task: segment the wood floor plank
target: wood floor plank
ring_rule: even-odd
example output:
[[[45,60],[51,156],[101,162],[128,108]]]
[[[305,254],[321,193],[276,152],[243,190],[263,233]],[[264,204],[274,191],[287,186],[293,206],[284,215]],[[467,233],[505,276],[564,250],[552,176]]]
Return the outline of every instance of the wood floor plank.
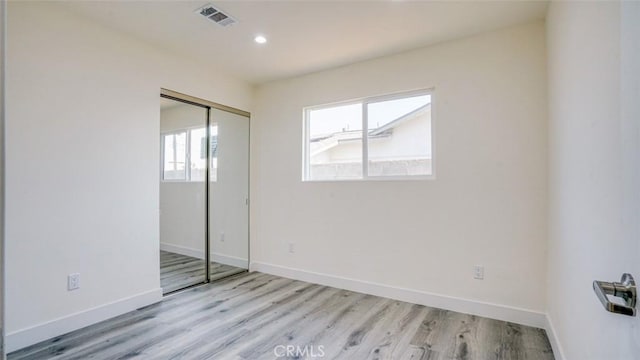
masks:
[[[289,303],[302,293],[304,297],[311,296],[317,291],[321,290],[320,288],[312,285],[299,282],[292,282],[289,284],[296,287],[294,291],[284,292],[279,292],[279,297],[271,299],[256,299],[247,307],[247,311],[243,312],[236,307],[233,312],[228,313],[233,316],[222,322],[217,322],[201,328],[192,328],[192,331],[199,331],[206,335],[184,339],[171,340],[181,347],[172,347],[170,342],[166,347],[169,350],[159,353],[164,357],[169,357],[170,352],[175,352],[192,351],[183,348],[191,347],[191,344],[206,338],[214,338],[219,340],[225,336],[233,336],[232,334],[236,329],[240,328],[242,324],[255,318],[259,318],[264,312],[270,310],[273,303]],[[164,349],[155,349],[156,352]],[[155,354],[152,350],[149,354]]]
[[[251,329],[255,335],[254,339],[236,348],[237,353],[246,359],[257,359],[265,357],[273,356],[274,349],[278,346],[286,346],[293,343],[300,344],[303,336],[314,332],[314,328],[317,329],[331,312],[333,310],[339,310],[343,307],[348,306],[349,302],[344,300],[346,291],[334,289],[334,291],[328,293],[329,298],[318,298],[306,303],[305,306],[294,312],[289,312],[289,316],[280,318],[267,326],[263,326]]]
[[[144,320],[149,317],[153,317],[155,312],[170,312],[172,308],[186,304],[196,296],[211,296],[203,287],[186,290],[182,293],[180,297],[174,296],[165,297],[163,302],[145,307],[137,310],[94,325],[80,330],[59,336],[13,353],[16,356],[30,355],[36,352],[48,351],[54,353],[65,347],[74,347],[73,342],[82,342],[89,338],[95,337],[111,329],[128,326]],[[233,278],[222,280],[229,288],[225,291],[232,291],[238,288],[256,285],[256,280],[268,282],[274,280],[259,273],[251,273],[241,279]]]
[[[394,301],[391,306],[388,316],[384,317],[378,327],[387,331],[372,331],[364,338],[359,346],[354,348],[349,358],[370,359],[384,357],[390,345],[398,341],[400,336],[405,332],[407,327],[412,321],[416,322],[415,317],[419,312],[420,306],[398,301]]]
[[[179,356],[170,356],[171,359],[187,358],[192,359],[211,359],[220,357],[225,353],[234,353],[245,347],[250,347],[264,339],[259,335],[265,332],[269,334],[277,334],[284,328],[288,327],[292,321],[297,321],[299,313],[312,311],[308,308],[325,299],[337,290],[315,285],[308,296],[302,297],[298,294],[294,294],[281,301],[287,305],[280,310],[276,310],[268,308],[263,309],[256,315],[256,319],[241,319],[241,321],[230,326],[227,333],[211,332],[205,337],[209,339],[192,345],[190,353],[181,352]]]
[[[365,317],[365,321],[359,324],[348,336],[339,352],[333,356],[334,359],[351,358],[365,358],[371,348],[375,347],[374,341],[370,341],[367,345],[367,340],[373,336],[372,334],[378,325],[383,328],[388,328],[384,321],[386,317],[388,321],[394,314],[394,307],[400,306],[400,303],[391,300],[385,299],[383,306],[381,308]],[[361,354],[357,355],[360,349]]]
[[[323,346],[324,359],[411,359],[434,360],[462,359],[473,360],[554,360],[550,344],[544,330],[535,328],[322,286],[259,273],[243,273],[222,280],[170,295],[161,302],[9,354],[8,360],[55,359],[163,359],[223,359],[246,360],[275,359],[274,349],[280,345],[293,346],[308,352],[285,354],[277,359],[297,359],[310,358],[310,348],[318,355],[318,346]],[[169,253],[165,258],[173,270],[189,268],[187,260]]]
[[[323,331],[314,341],[315,344],[324,345],[325,349],[326,357],[330,359],[335,358],[342,351],[350,346],[354,345],[359,338],[359,333],[369,330],[362,329],[363,325],[372,318],[375,318],[378,313],[386,311],[385,309],[389,306],[389,300],[373,296],[365,296],[359,301],[348,311],[342,313],[339,319],[335,319],[336,321],[329,325],[328,331]]]
[[[196,301],[187,308],[177,309],[170,313],[161,313],[154,319],[155,321],[128,327],[110,335],[107,342],[102,342],[97,348],[93,346],[71,353],[67,353],[64,358],[78,360],[90,357],[97,350],[100,354],[101,358],[108,359],[120,358],[123,354],[137,351],[129,349],[147,345],[147,343],[157,344],[180,334],[200,324],[210,324],[224,321],[236,315],[226,310],[231,306],[239,310],[245,309],[253,309],[253,301],[266,301],[283,296],[281,291],[291,288],[295,285],[290,282],[281,282],[275,281],[271,286],[259,288],[249,296],[232,297],[218,301],[212,301],[208,299],[204,301]]]
[[[160,253],[160,262],[161,286],[165,294],[197,284],[201,283],[205,281],[205,260],[161,250]],[[210,267],[210,278],[212,281],[246,271],[246,269],[219,263],[211,262]]]
[[[204,292],[202,288],[195,288],[182,293],[178,296],[169,296],[160,304],[149,306],[102,323],[53,339],[44,349],[40,350],[41,355],[43,351],[49,354],[59,355],[63,358],[67,358],[73,354],[85,348],[91,348],[96,344],[107,341],[112,342],[121,333],[135,332],[139,329],[146,329],[154,327],[158,324],[171,323],[174,319],[183,317],[187,314],[196,314],[200,311],[214,309],[219,302],[227,298],[243,299],[248,295],[259,298],[266,291],[275,293],[291,285],[290,281],[264,276],[258,278],[260,282],[256,283],[255,279],[230,281],[225,284],[234,285],[218,293]],[[28,353],[29,349],[25,349],[19,353]]]
[[[424,346],[419,346],[410,344],[405,351],[398,359],[407,360],[435,360],[444,359],[440,354],[433,350]],[[395,358],[389,358],[392,359],[397,359]]]
[[[381,341],[381,345],[377,346],[372,351],[369,358],[377,360],[384,359],[399,359],[409,347],[413,336],[421,324],[421,321],[429,310],[427,307],[415,304],[411,304],[410,311],[403,317],[398,320],[395,328],[396,334],[389,342]]]
[[[274,348],[280,345],[299,344],[304,347],[305,345],[310,349],[319,345],[313,343],[313,337],[329,327],[334,322],[333,317],[353,307],[355,303],[364,297],[364,295],[343,290],[340,290],[328,300],[324,302],[312,312],[304,316],[304,321],[296,321],[279,333],[268,332],[266,331],[261,332],[262,338],[260,342],[247,346],[238,353],[245,359],[253,359],[272,356]]]

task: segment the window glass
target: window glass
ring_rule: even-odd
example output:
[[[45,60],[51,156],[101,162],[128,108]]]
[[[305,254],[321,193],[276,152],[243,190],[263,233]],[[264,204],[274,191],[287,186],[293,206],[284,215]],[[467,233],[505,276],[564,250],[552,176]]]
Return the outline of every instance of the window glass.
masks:
[[[398,95],[369,98],[347,104],[306,108],[305,113],[305,148],[303,180],[342,180],[380,178],[400,178],[432,175],[432,117],[431,108],[432,96],[430,91],[411,92],[405,96]]]
[[[163,139],[164,143],[163,180],[186,180],[186,132],[177,132],[179,133],[168,134],[164,135]]]
[[[210,181],[217,181],[218,161],[218,132],[219,128],[217,124],[211,125],[210,134],[211,138],[210,142],[211,148],[210,152],[211,154]]]
[[[368,124],[367,134],[368,140],[367,146],[368,152],[367,172],[368,176],[400,176],[431,175],[431,95],[418,96],[377,102],[367,104]]]
[[[189,130],[190,142],[190,181],[204,181],[206,169],[206,160],[207,156],[206,149],[206,128],[198,128]]]
[[[308,115],[309,133],[308,149],[309,153],[309,177],[314,180],[355,179],[362,178],[362,103],[352,104],[325,108],[316,110],[310,110]]]
[[[164,147],[163,160],[163,180],[174,181],[188,181],[199,182],[204,181],[206,170],[206,160],[207,156],[206,149],[206,133],[205,126],[201,128],[196,128],[169,134],[162,135],[162,139]],[[211,181],[217,181],[218,145],[218,125],[212,125],[210,131],[211,137],[210,148],[211,158],[210,177]],[[188,163],[187,167],[184,166]]]

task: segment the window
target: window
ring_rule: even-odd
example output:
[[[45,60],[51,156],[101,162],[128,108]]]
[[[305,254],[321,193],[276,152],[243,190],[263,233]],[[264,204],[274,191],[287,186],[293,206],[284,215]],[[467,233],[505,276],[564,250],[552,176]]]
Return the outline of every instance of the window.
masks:
[[[163,158],[162,180],[167,181],[187,181],[200,182],[204,181],[206,170],[206,160],[207,156],[206,149],[206,127],[197,127],[199,128],[182,129],[162,134]],[[213,125],[210,129],[211,161],[210,176],[211,181],[217,181],[217,167],[218,129],[217,125]]]
[[[163,135],[164,148],[163,171],[163,180],[186,180],[186,132],[182,131]]]
[[[432,136],[431,132],[432,112],[432,95],[430,91],[415,92],[367,99],[335,105],[313,107],[305,109],[305,132],[304,141],[305,147],[303,180],[312,181],[335,180],[376,179],[430,178],[433,174],[432,163]]]

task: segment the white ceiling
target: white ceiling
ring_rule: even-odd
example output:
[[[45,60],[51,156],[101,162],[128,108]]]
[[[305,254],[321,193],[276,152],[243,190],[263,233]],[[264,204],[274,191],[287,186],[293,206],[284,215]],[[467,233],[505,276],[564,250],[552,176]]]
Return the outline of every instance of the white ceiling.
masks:
[[[312,72],[421,47],[443,41],[543,18],[547,7],[547,1],[299,1],[175,1],[78,1],[62,2],[71,10],[89,17],[102,24],[128,33],[138,38],[211,65],[212,71],[221,71],[252,83],[258,83]],[[220,27],[193,12],[207,3],[212,3],[240,22],[229,27]],[[257,33],[264,34],[268,39],[268,44],[258,45],[252,40]]]

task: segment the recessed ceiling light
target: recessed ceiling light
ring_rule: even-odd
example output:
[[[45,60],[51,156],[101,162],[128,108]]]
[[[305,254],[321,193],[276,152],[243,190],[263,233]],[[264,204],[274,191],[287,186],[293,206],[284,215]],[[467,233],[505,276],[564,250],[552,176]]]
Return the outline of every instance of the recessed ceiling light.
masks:
[[[257,35],[254,39],[255,42],[259,44],[263,44],[267,42],[267,38],[261,35]]]

